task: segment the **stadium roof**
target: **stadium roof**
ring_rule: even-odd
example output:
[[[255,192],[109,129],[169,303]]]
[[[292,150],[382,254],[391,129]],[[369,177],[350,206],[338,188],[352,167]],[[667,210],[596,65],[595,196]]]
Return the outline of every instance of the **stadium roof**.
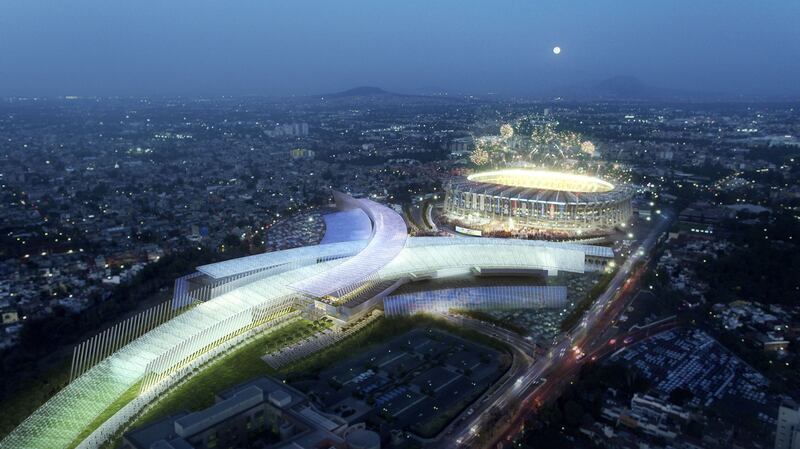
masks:
[[[502,170],[493,172],[476,173],[467,177],[456,177],[450,181],[449,189],[461,192],[503,197],[513,200],[535,201],[560,205],[565,204],[599,204],[618,201],[630,196],[630,189],[624,185],[614,185],[600,179],[588,176],[554,172],[527,170]]]
[[[560,172],[524,169],[506,169],[502,170],[475,173],[467,177],[468,181],[542,190],[555,190],[588,193],[593,192],[606,192],[614,189],[614,185],[596,177]]]

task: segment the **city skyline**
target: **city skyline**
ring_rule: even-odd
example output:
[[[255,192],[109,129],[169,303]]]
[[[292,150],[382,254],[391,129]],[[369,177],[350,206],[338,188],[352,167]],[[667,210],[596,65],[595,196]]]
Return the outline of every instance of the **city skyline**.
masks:
[[[32,0],[5,5],[0,16],[0,449],[589,449],[597,447],[671,449],[800,449],[800,133],[800,4],[797,0],[519,1],[442,0],[435,2],[196,0],[121,2]]]

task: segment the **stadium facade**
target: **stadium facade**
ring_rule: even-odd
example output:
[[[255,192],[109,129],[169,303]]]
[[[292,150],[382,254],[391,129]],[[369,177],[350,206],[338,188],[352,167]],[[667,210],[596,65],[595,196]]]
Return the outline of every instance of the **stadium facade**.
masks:
[[[625,186],[618,186],[594,177],[557,172],[522,169],[506,169],[495,171],[478,173],[465,177],[456,178],[447,183],[444,207],[446,219],[456,225],[458,231],[469,234],[481,235],[505,231],[554,231],[555,236],[572,235],[601,235],[625,224],[632,215],[631,201],[632,191]]]
[[[409,237],[402,219],[394,210],[372,201],[336,194],[337,204],[346,215],[355,210],[368,217],[371,228],[367,239],[339,241],[240,258],[198,267],[197,272],[176,280],[174,297],[170,302],[148,309],[78,345],[73,354],[73,380],[0,441],[0,448],[97,448],[133,419],[147,405],[207,363],[262,332],[285,325],[300,315],[315,317],[325,314],[343,322],[384,307],[384,301],[392,302],[397,313],[425,310],[438,311],[447,307],[448,293],[423,296],[417,305],[409,295],[392,299],[392,292],[403,284],[422,280],[460,276],[531,275],[554,275],[561,271],[577,273],[600,269],[614,257],[610,248],[585,245],[539,241],[460,237]],[[454,299],[454,307],[482,306],[486,304],[514,306],[529,302],[544,306],[563,303],[563,290],[546,287],[527,291],[484,291]],[[112,407],[133,393],[134,398],[117,409]],[[103,415],[109,415],[98,427],[88,428]],[[526,299],[519,296],[527,293],[534,296]]]

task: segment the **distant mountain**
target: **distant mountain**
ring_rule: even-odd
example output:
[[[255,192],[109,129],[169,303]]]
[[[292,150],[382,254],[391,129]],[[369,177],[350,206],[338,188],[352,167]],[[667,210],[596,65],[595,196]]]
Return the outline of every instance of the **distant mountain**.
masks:
[[[369,97],[374,96],[399,95],[398,94],[392,93],[378,87],[368,86],[360,86],[340,92],[324,95],[324,97],[334,98],[353,97]]]
[[[323,97],[326,100],[330,100],[341,103],[360,102],[365,101],[369,102],[376,101],[384,103],[396,103],[405,104],[411,102],[433,102],[437,103],[446,102],[455,102],[464,101],[466,98],[459,96],[435,95],[427,94],[406,94],[387,91],[381,88],[372,86],[361,86],[339,92],[315,96],[315,98]]]

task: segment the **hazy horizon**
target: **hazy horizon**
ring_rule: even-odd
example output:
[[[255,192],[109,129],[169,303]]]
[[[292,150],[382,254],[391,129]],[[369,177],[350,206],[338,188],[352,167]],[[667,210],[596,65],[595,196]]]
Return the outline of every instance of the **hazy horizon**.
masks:
[[[538,4],[509,1],[486,3],[456,1],[383,3],[362,1],[334,2],[254,2],[175,1],[168,4],[147,0],[133,4],[87,0],[57,3],[34,0],[6,5],[0,20],[0,96],[101,96],[178,95],[207,96],[230,95],[282,96],[324,94],[366,85],[404,93],[448,92],[481,95],[548,95],[587,87],[616,76],[634,77],[647,86],[698,93],[719,93],[727,96],[786,98],[800,97],[800,34],[794,22],[800,14],[800,2],[784,0],[763,3],[747,1],[669,2],[549,2]],[[563,49],[558,56],[552,52],[554,45]]]

